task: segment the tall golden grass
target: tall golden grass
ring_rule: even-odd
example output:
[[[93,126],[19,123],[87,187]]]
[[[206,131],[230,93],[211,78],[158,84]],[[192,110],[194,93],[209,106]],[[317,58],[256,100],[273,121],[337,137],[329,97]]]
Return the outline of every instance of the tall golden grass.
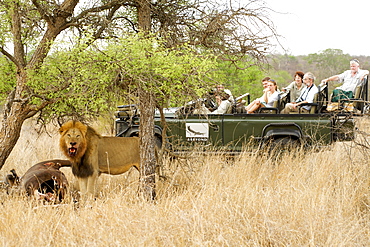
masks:
[[[355,140],[365,146],[361,146],[353,142],[337,143],[319,152],[304,153],[300,151],[283,155],[279,160],[249,150],[233,158],[227,158],[223,153],[208,155],[191,155],[186,159],[164,159],[162,172],[166,179],[160,179],[157,188],[158,197],[155,203],[149,203],[138,196],[137,187],[138,172],[134,170],[119,176],[102,175],[99,179],[99,194],[96,199],[77,203],[69,198],[61,205],[46,205],[16,193],[9,195],[4,191],[0,191],[0,245],[5,246],[368,246],[370,242],[370,198],[369,194],[370,176],[369,154],[366,137],[368,120],[359,122],[359,127],[363,132]],[[19,174],[23,174],[28,168],[39,161],[63,157],[58,148],[58,136],[55,129],[50,128],[51,137],[45,134],[39,136],[35,131],[31,120],[23,128],[20,140],[0,173],[3,177],[10,169],[15,168]],[[69,168],[62,168],[73,187],[74,181]]]

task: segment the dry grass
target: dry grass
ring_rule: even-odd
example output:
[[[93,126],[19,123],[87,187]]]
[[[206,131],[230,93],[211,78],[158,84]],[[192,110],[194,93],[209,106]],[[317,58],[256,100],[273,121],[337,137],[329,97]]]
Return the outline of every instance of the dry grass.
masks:
[[[186,160],[164,160],[164,174],[168,179],[158,182],[158,201],[150,205],[137,196],[137,170],[120,176],[102,175],[99,180],[99,197],[95,200],[78,203],[67,200],[65,204],[55,206],[43,204],[16,194],[8,195],[4,192],[0,192],[1,203],[0,218],[0,242],[2,246],[369,246],[370,240],[369,151],[351,142],[334,144],[330,149],[317,153],[286,155],[277,161],[255,153],[247,152],[233,159],[228,159],[221,155],[207,155],[190,157]],[[20,141],[8,161],[0,172],[3,176],[13,167],[22,175],[31,165],[43,160],[63,157],[57,148],[58,136],[43,135],[37,138],[30,121],[25,127]],[[69,169],[63,168],[70,181],[74,183]],[[359,125],[361,129],[367,132],[368,121]],[[362,135],[356,139],[362,143],[366,141],[366,136]]]

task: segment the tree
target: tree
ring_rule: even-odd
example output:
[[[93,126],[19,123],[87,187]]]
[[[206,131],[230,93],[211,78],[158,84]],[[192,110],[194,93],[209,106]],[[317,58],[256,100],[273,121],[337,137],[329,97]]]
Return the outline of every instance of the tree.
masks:
[[[226,88],[232,91],[235,97],[249,92],[251,98],[259,97],[262,91],[261,86],[261,81],[264,76],[263,72],[260,67],[256,66],[246,66],[247,68],[242,70],[237,68],[232,64],[226,61],[219,60],[217,64],[217,69],[211,73],[211,77],[214,85],[220,84],[224,84]]]
[[[260,6],[252,7],[254,3],[258,3],[258,1],[251,1],[246,6],[234,5],[232,4],[224,6],[211,2],[206,3],[197,1],[180,2],[176,1],[150,3],[146,1],[138,1],[139,6],[138,11],[139,29],[147,33],[151,32],[156,32],[165,37],[167,47],[175,47],[184,43],[188,43],[201,50],[211,50],[218,55],[219,59],[226,60],[232,63],[240,69],[245,69],[263,60],[266,52],[269,38],[276,36],[273,26],[264,12],[265,8]],[[138,88],[140,102],[139,107],[141,115],[140,133],[141,143],[141,164],[142,168],[141,173],[142,178],[150,178],[146,181],[143,181],[142,186],[146,192],[146,199],[154,198],[155,192],[153,188],[154,180],[155,161],[153,153],[154,139],[151,135],[154,127],[153,114],[155,106],[158,101],[152,91],[144,90],[142,82],[135,85],[140,85]],[[266,36],[263,29],[267,29],[273,33]],[[244,60],[246,66],[238,66],[241,60]],[[159,18],[152,21],[152,16],[156,16]],[[152,29],[148,26],[153,22]],[[149,15],[149,10],[153,11]],[[144,137],[144,132],[148,135]],[[144,83],[150,83],[150,80]]]
[[[188,46],[180,46],[175,49],[171,48],[166,48],[162,41],[155,37],[147,37],[143,38],[143,34],[134,36],[122,39],[112,42],[104,52],[109,58],[109,63],[114,64],[120,70],[120,82],[126,86],[131,95],[136,94],[139,100],[140,120],[141,154],[141,159],[145,159],[145,163],[142,163],[141,176],[142,181],[141,185],[145,198],[150,199],[155,198],[155,173],[156,163],[154,152],[154,113],[155,107],[162,108],[167,107],[170,101],[173,104],[182,104],[186,101],[190,100],[194,93],[198,98],[206,93],[208,83],[204,79],[208,71],[214,67],[215,59],[212,55],[199,54],[193,49]]]
[[[328,77],[332,75],[338,74],[349,68],[349,62],[351,58],[349,54],[343,54],[343,51],[339,49],[327,49],[323,51],[318,53],[309,54],[306,58],[309,64],[313,64],[317,66],[315,67],[320,69],[315,76],[318,78],[324,78]]]
[[[2,22],[9,25],[3,25],[0,33],[4,34],[7,32],[11,33],[12,44],[14,48],[13,54],[7,51],[4,46],[6,44],[8,35],[4,35],[1,45],[1,52],[11,61],[15,64],[16,78],[15,88],[9,93],[6,104],[4,107],[0,138],[0,168],[1,168],[19,138],[21,128],[24,121],[33,116],[39,111],[48,105],[54,103],[54,99],[43,97],[32,92],[32,88],[27,85],[29,72],[37,69],[41,66],[51,47],[52,43],[56,38],[58,34],[70,26],[71,24],[68,20],[72,15],[74,9],[78,2],[75,0],[67,0],[56,7],[52,13],[50,9],[46,9],[36,0],[32,2],[38,11],[33,10],[31,5],[20,1],[1,1]],[[32,47],[32,40],[42,33],[42,38],[32,54],[29,58],[24,44],[30,41]],[[40,99],[39,104],[33,104],[32,101],[35,97]],[[46,25],[46,31],[42,30]]]
[[[164,45],[168,48],[175,48],[183,44],[189,44],[199,52],[211,50],[217,54],[220,59],[233,63],[240,69],[262,62],[268,51],[269,42],[276,34],[273,26],[267,15],[268,9],[258,1],[250,1],[244,6],[239,3],[233,3],[229,5],[221,5],[214,2],[190,1],[155,1],[134,0],[124,1],[118,0],[85,2],[86,6],[77,9],[78,0],[63,0],[50,2],[38,0],[25,1],[3,0],[0,4],[0,17],[3,24],[0,28],[1,37],[0,50],[14,65],[14,88],[8,92],[3,114],[0,138],[0,169],[18,140],[23,122],[27,119],[52,108],[57,104],[62,108],[62,103],[69,105],[69,110],[74,107],[65,96],[74,92],[83,93],[84,87],[78,84],[78,78],[86,79],[78,70],[72,71],[66,66],[54,66],[55,70],[47,72],[46,67],[51,65],[54,61],[46,59],[53,54],[57,38],[62,33],[70,38],[72,34],[77,36],[76,48],[71,48],[71,56],[65,56],[66,61],[60,61],[62,65],[78,66],[79,57],[75,55],[87,50],[97,39],[106,40],[121,36],[128,32],[143,32],[147,34],[154,33],[158,36],[162,36],[166,41]],[[153,151],[144,149],[147,143],[153,143],[152,135],[154,102],[160,102],[155,95],[139,86],[137,91],[140,101],[140,107],[144,124],[141,127],[143,167],[147,167],[146,162],[152,163]],[[59,69],[59,83],[48,85],[45,81],[44,75],[53,82],[58,81],[57,74]],[[245,61],[246,66],[240,66],[236,61]],[[109,79],[106,83],[114,80],[98,73],[102,78]],[[13,52],[6,48],[10,42]],[[99,102],[86,102],[90,104],[94,104],[99,106]],[[77,85],[81,86],[78,90],[73,88]],[[85,104],[86,100],[81,100],[80,104]],[[138,86],[149,82],[142,81]],[[67,94],[60,94],[68,90]]]
[[[9,1],[5,0],[0,2],[0,9],[2,25],[0,30],[1,34],[0,49],[1,53],[7,57],[14,65],[13,76],[14,81],[8,80],[8,84],[3,88],[8,94],[4,108],[3,115],[0,138],[0,169],[3,165],[18,139],[23,122],[41,111],[50,105],[52,105],[61,99],[57,97],[51,97],[71,85],[71,81],[67,78],[63,78],[59,86],[49,87],[44,87],[44,78],[40,77],[43,65],[58,35],[65,30],[72,28],[76,28],[81,31],[88,25],[96,26],[95,31],[91,37],[86,43],[90,44],[95,40],[102,37],[104,30],[108,30],[110,26],[103,22],[99,26],[100,20],[92,18],[97,16],[97,12],[104,12],[100,17],[106,20],[112,20],[114,14],[122,4],[116,1],[111,1],[98,7],[93,6],[77,13],[75,9],[79,1],[77,0],[66,0],[62,2],[48,2],[36,0],[30,1]],[[11,43],[13,48],[13,52],[11,52],[5,47]],[[46,89],[41,93],[38,87]],[[8,89],[12,85],[14,85],[11,90]],[[10,74],[7,78],[11,78]]]

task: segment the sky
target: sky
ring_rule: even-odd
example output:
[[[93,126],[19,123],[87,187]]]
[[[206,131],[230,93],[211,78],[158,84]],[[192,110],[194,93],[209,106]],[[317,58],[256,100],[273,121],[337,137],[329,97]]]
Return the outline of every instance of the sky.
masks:
[[[277,30],[278,34],[284,36],[280,41],[288,54],[295,55],[307,55],[311,53],[318,53],[329,48],[342,50],[344,54],[349,54],[353,56],[365,55],[370,56],[370,0],[312,0],[308,1],[296,0],[265,0],[267,6],[279,13],[271,13],[271,18]],[[275,52],[284,53],[282,49],[276,48]]]

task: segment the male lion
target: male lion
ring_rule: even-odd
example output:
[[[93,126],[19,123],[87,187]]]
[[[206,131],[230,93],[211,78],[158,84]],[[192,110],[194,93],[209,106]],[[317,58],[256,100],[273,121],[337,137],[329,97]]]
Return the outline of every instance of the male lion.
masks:
[[[106,173],[114,175],[121,174],[127,171],[133,166],[139,169],[140,162],[139,143],[139,138],[135,137],[105,137],[98,134],[94,129],[89,126],[85,125],[78,121],[68,121],[60,127],[59,131],[61,135],[60,142],[60,147],[64,153],[72,163],[72,172],[78,180],[79,188],[82,194],[95,194],[95,186],[97,178],[100,173]]]

